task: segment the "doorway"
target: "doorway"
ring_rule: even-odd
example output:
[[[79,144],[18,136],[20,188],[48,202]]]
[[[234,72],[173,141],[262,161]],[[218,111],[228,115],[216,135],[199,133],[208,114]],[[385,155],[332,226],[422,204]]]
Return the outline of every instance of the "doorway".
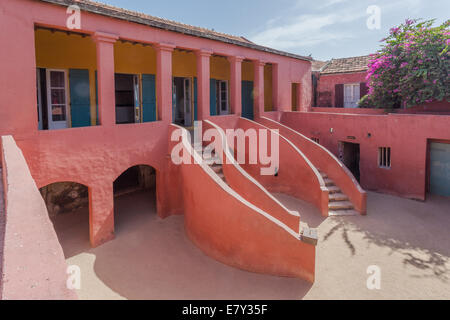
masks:
[[[172,117],[173,123],[186,127],[192,127],[193,123],[192,102],[192,78],[174,77],[173,80],[173,98]]]
[[[358,182],[360,182],[360,145],[356,143],[344,142],[339,142],[339,158],[344,164],[352,173]]]
[[[242,117],[252,120],[254,119],[253,102],[253,81],[242,81],[241,94],[242,92],[241,100],[242,98]]]
[[[115,74],[115,87],[116,109],[116,124],[136,123],[141,122],[140,109],[140,95],[139,76],[131,74]]]
[[[114,216],[115,232],[118,237],[123,232],[137,228],[142,224],[142,218],[146,219],[152,214],[156,214],[156,171],[153,167],[146,165],[138,165],[129,168],[120,175],[113,183],[114,197]]]
[[[41,187],[39,190],[46,206],[48,214],[64,253],[65,258],[67,259],[87,250],[90,248],[89,218],[89,190],[88,186],[72,181],[60,181]]]
[[[431,194],[450,197],[450,141],[440,141],[438,142],[429,142],[428,170],[429,182],[428,189]]]

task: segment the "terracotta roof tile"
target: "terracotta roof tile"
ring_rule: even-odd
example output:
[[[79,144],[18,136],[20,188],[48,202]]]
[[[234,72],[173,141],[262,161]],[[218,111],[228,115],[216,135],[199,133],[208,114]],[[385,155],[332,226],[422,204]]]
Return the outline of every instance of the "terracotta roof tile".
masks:
[[[368,70],[368,63],[370,56],[368,55],[366,56],[350,57],[348,58],[332,59],[329,63],[321,72],[321,74],[343,73],[360,72],[364,72]]]
[[[312,71],[315,72],[320,71],[320,69],[324,67],[328,62],[329,61],[325,61],[313,60],[312,63]]]
[[[153,16],[142,13],[121,8],[98,2],[87,0],[39,0],[41,1],[59,5],[67,6],[77,4],[82,10],[86,11],[128,21],[147,25],[153,27],[186,34],[194,36],[201,37],[246,47],[257,50],[302,60],[310,61],[311,58],[281,51],[263,46],[257,45],[244,37],[231,35],[204,28],[198,27]]]

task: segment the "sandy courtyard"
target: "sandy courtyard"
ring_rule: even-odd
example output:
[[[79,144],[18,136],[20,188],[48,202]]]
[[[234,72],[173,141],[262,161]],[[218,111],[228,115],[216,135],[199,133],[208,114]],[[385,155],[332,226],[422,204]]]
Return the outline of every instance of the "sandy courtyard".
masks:
[[[206,256],[190,242],[183,230],[183,216],[174,216],[162,221],[156,216],[154,199],[147,193],[142,192],[118,197],[115,202],[116,218],[116,239],[98,248],[90,249],[88,238],[88,210],[62,215],[55,221],[55,227],[69,265],[78,265],[81,269],[81,289],[76,291],[80,299],[450,299],[450,198],[430,197],[426,203],[375,193],[368,193],[368,216],[322,218],[317,210],[305,203],[284,195],[275,195],[290,208],[298,210],[309,225],[318,228],[319,239],[316,261],[316,280],[313,285],[301,280],[255,274],[228,267]],[[367,268],[372,265],[380,266],[381,272],[381,290],[367,290]]]

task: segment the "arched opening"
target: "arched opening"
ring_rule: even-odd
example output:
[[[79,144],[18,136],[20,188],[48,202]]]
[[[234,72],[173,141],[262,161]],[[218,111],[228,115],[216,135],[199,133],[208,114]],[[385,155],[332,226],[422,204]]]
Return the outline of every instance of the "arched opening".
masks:
[[[89,238],[89,191],[88,187],[82,184],[74,182],[56,182],[40,188],[40,192],[44,200],[51,220],[60,243],[63,249],[65,257],[69,258],[79,253],[84,251],[90,247]]]
[[[118,238],[122,232],[133,229],[145,224],[150,219],[156,217],[156,171],[153,167],[146,165],[138,165],[129,168],[125,171],[115,180],[113,185],[114,193],[114,215],[115,234]]]

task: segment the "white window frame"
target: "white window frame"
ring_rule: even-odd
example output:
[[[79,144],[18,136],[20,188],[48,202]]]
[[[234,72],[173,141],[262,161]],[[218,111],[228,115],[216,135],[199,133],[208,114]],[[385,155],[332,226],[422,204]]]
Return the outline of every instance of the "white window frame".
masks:
[[[361,97],[360,87],[360,83],[347,83],[349,84],[344,84],[343,93],[344,104],[344,108],[357,108],[358,106],[358,101],[359,101]],[[346,88],[351,87],[351,101],[347,100],[346,99],[346,89]],[[358,89],[359,95],[360,96],[356,97],[354,89],[356,86]]]
[[[226,115],[230,114],[229,101],[229,89],[228,80],[216,80],[216,107],[218,107],[217,114],[220,115]],[[226,105],[226,110],[222,110],[222,101],[223,103],[222,96],[222,83],[225,83],[226,99],[225,101]]]
[[[48,128],[49,130],[64,129],[69,127],[70,120],[69,117],[70,117],[68,87],[68,70],[64,69],[46,69],[47,99],[47,110]],[[66,110],[66,117],[65,121],[53,121],[52,115],[51,90],[52,89],[50,76],[51,72],[63,72],[64,74],[65,106]],[[63,89],[57,87],[55,89]]]
[[[38,68],[36,68],[36,81],[37,97],[38,117],[38,128],[39,130],[43,130],[43,126],[42,109],[42,103],[41,84],[40,69]]]

